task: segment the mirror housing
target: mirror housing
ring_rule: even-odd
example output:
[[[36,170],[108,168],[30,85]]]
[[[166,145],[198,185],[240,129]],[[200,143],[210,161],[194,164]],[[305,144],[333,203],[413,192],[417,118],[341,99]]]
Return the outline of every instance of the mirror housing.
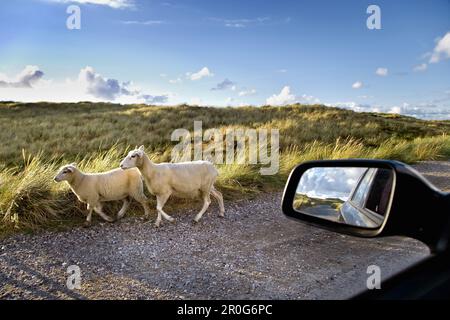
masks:
[[[412,167],[398,161],[380,160],[349,159],[345,160],[310,161],[301,164],[292,170],[285,187],[282,202],[282,211],[288,217],[318,227],[337,232],[363,237],[388,236],[407,236],[420,240],[429,246],[431,251],[439,251],[448,249],[450,225],[450,194],[442,192],[435,187]],[[314,168],[325,168],[328,167],[358,167],[391,169],[395,176],[395,184],[392,191],[393,196],[390,210],[386,216],[384,221],[378,228],[363,228],[339,223],[299,212],[294,209],[293,205],[297,187],[302,176],[307,170]]]

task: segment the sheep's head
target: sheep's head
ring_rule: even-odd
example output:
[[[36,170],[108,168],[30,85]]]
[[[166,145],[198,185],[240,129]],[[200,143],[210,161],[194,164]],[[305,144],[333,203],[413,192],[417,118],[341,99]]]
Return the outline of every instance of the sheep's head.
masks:
[[[74,163],[61,167],[58,173],[54,178],[55,183],[56,182],[67,181],[71,181],[74,173],[77,168],[77,167],[76,163]]]
[[[137,168],[141,168],[143,164],[143,157],[145,153],[144,149],[144,145],[139,148],[131,151],[128,154],[120,164],[120,167],[124,170],[137,167]]]

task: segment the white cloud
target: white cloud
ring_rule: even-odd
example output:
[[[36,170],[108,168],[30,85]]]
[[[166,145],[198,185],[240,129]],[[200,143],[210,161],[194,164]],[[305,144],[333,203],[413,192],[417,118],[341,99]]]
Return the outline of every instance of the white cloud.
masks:
[[[199,80],[206,77],[210,77],[214,76],[214,74],[210,72],[210,71],[207,67],[203,67],[202,69],[195,73],[187,73],[187,77],[191,80],[194,81]]]
[[[197,97],[192,97],[189,103],[189,104],[195,106],[203,106],[203,102],[201,98]]]
[[[377,67],[375,74],[376,72],[376,75],[380,76],[384,76],[383,77],[388,75],[388,70],[389,69],[380,67],[378,69]]]
[[[225,80],[217,84],[216,87],[215,87],[210,90],[215,91],[227,90],[230,89],[234,91],[236,88],[236,86],[234,82],[228,79],[225,79]]]
[[[225,26],[227,27],[240,28],[244,28],[245,26],[244,24],[240,23],[226,23]]]
[[[106,78],[96,72],[93,68],[88,66],[80,70],[77,78],[73,79],[68,79],[64,82],[57,82],[42,79],[43,73],[38,67],[32,66],[27,66],[20,74],[16,76],[14,82],[10,82],[0,81],[0,87],[4,86],[0,92],[0,100],[9,100],[27,102],[47,101],[52,102],[67,102],[90,101],[96,102],[103,101],[112,101],[120,103],[137,103],[160,104],[168,102],[170,94],[154,95],[143,92],[140,88],[134,87],[132,83],[128,82],[119,82],[118,80]]]
[[[251,106],[251,104],[245,103],[234,98],[230,97],[228,97],[225,101],[225,106],[228,107],[236,107]]]
[[[238,94],[240,97],[247,96],[251,96],[256,94],[258,92],[254,89],[251,89],[247,90],[243,89],[245,90],[241,90]]]
[[[140,101],[144,101],[145,103],[154,104],[166,103],[168,100],[168,95],[153,95],[141,92],[139,89],[132,89],[129,82],[119,83],[119,81],[115,79],[110,79],[102,77],[100,74],[96,73],[94,69],[88,66],[80,71],[78,78],[78,81],[83,84],[87,93],[95,97],[103,100],[112,101],[124,96],[132,97]]]
[[[346,201],[359,180],[359,179],[366,169],[364,168],[313,168],[306,171],[301,178],[297,190],[298,193],[305,194],[310,197],[319,198],[339,198]]]
[[[98,98],[108,100],[115,100],[116,97],[124,94],[127,89],[125,84],[120,84],[118,80],[105,78],[95,72],[95,70],[91,67],[87,66],[80,71],[78,78],[79,82],[83,84],[86,88],[86,92]]]
[[[357,112],[363,112],[388,113],[407,114],[409,109],[409,104],[405,103],[401,106],[384,106],[367,104],[363,104],[352,101],[348,102],[340,102],[329,104],[324,104],[327,106],[337,107],[339,108],[348,109]]]
[[[437,119],[442,120],[446,119],[450,120],[450,106],[445,104],[429,103],[419,103],[412,105],[406,102],[401,105],[385,106],[366,104],[362,104],[353,101],[349,102],[341,102],[329,104],[324,104],[327,106],[348,109],[357,112],[376,112],[398,114],[424,119]]]
[[[134,7],[134,1],[132,0],[49,0],[49,1],[57,3],[71,3],[84,4],[88,4],[99,5],[108,6],[115,9],[130,8]]]
[[[296,99],[295,95],[291,93],[290,88],[289,86],[284,86],[279,94],[275,94],[265,100],[267,105],[272,105],[277,106],[290,104],[295,103]]]
[[[121,21],[122,24],[129,25],[139,25],[148,26],[165,24],[165,22],[161,20],[150,20],[142,21],[130,20],[128,21]]]
[[[359,95],[358,98],[363,99],[370,99],[374,98],[374,96],[368,95]]]
[[[413,68],[413,71],[418,72],[422,72],[427,70],[428,66],[426,63],[421,63],[423,64],[418,65]]]
[[[296,103],[309,104],[316,104],[321,103],[319,99],[313,96],[304,94],[300,96],[296,96],[296,95],[292,93],[289,86],[285,86],[279,94],[272,95],[272,96],[266,99],[266,104],[269,105],[276,105],[276,106],[292,104]]]
[[[389,111],[388,109],[388,113],[395,114],[401,114],[402,110],[401,107],[397,106],[393,106]]]
[[[450,120],[450,106],[447,104],[438,104],[432,102],[428,102],[424,103],[419,103],[412,105],[404,102],[401,106],[393,106],[386,112],[391,113],[400,114],[425,119],[436,119],[443,120],[445,119]]]
[[[304,94],[303,95],[297,98],[297,102],[308,104],[319,104],[320,102],[321,101],[317,98],[313,96]]]
[[[329,104],[327,103],[325,104],[326,106],[335,107],[352,110],[352,111],[361,112],[375,112],[371,106],[367,104],[360,104],[356,102],[350,101],[348,102],[338,102]]]
[[[233,28],[244,28],[249,26],[262,25],[266,24],[271,22],[271,19],[268,17],[256,17],[258,18],[253,18],[233,19],[213,18],[209,18],[209,20],[215,21],[221,23],[226,27]]]
[[[449,30],[443,37],[439,39],[432,53],[430,58],[429,63],[436,63],[444,59],[446,59],[450,58],[450,32]]]
[[[175,79],[171,79],[170,78],[169,83],[174,84],[178,84],[183,82],[184,81],[180,78],[182,77],[179,77]]]
[[[359,89],[363,87],[363,83],[360,81],[356,81],[358,82],[353,83],[352,88],[355,89]]]
[[[288,24],[292,21],[292,17],[281,18],[261,17],[251,18],[229,19],[220,18],[214,17],[210,17],[209,20],[216,22],[226,27],[231,28],[235,28],[239,29],[248,27],[265,26],[270,26],[277,25]]]
[[[156,95],[142,94],[137,97],[140,99],[142,99],[146,102],[144,103],[153,104],[163,104],[168,102],[169,96],[168,94],[158,95]]]
[[[21,72],[11,79],[4,75],[0,75],[0,88],[5,88],[9,87],[16,88],[31,88],[33,84],[37,83],[44,75],[43,71],[41,71],[39,67],[31,65],[27,65]]]
[[[276,71],[276,72],[281,73],[286,73],[289,71],[286,69],[279,69],[277,70]]]

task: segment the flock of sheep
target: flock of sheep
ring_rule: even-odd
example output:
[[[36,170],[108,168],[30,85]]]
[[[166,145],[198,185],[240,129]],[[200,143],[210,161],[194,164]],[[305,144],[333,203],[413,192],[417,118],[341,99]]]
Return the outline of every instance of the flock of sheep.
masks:
[[[184,198],[190,198],[201,197],[203,201],[203,207],[193,220],[197,223],[211,204],[210,195],[218,200],[220,210],[219,215],[224,217],[224,206],[222,194],[215,189],[214,185],[219,173],[212,163],[205,161],[199,161],[179,163],[166,163],[154,164],[145,153],[143,146],[130,152],[120,164],[120,168],[104,173],[84,173],[78,169],[75,163],[62,167],[54,178],[56,182],[66,181],[80,202],[87,204],[88,213],[85,225],[90,225],[93,211],[99,214],[104,220],[111,222],[122,218],[129,207],[131,199],[134,199],[144,207],[146,219],[150,214],[148,199],[144,194],[143,179],[151,195],[155,195],[157,199],[157,209],[158,215],[154,226],[160,227],[162,217],[173,223],[173,218],[163,211],[163,207],[171,195]],[[104,213],[102,209],[102,202],[123,200],[123,206],[117,214],[117,218],[113,219]]]

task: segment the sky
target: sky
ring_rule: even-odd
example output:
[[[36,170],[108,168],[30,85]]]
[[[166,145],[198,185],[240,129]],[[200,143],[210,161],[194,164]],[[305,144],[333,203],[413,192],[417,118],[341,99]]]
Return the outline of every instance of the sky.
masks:
[[[18,0],[0,2],[0,101],[52,101],[56,102],[101,101],[171,105],[184,103],[219,107],[249,105],[322,104],[362,111],[399,113],[426,119],[450,119],[450,0],[348,0],[342,1],[300,0],[226,0],[76,0]],[[366,11],[370,5],[377,5],[380,11],[380,29],[369,29],[366,22],[373,14]],[[68,28],[67,21],[74,24],[73,4],[80,9],[80,29]]]
[[[297,193],[304,194],[310,197],[327,199],[328,198],[337,198],[346,201],[357,184],[360,178],[367,168],[350,167],[346,168],[327,168],[322,168],[316,167],[308,170],[302,175],[297,188]]]

